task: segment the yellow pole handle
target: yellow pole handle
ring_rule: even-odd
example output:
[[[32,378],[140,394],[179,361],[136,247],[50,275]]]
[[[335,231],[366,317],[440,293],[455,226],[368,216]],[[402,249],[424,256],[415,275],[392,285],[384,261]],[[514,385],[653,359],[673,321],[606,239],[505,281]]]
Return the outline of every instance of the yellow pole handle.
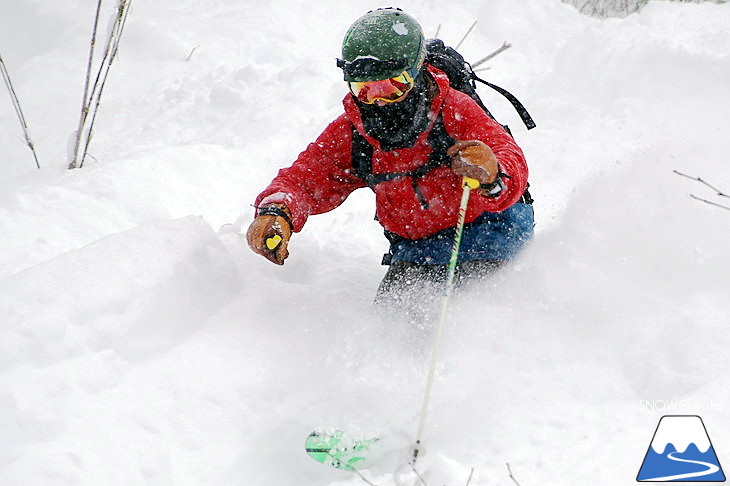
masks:
[[[480,183],[478,180],[471,178],[467,177],[463,177],[463,185],[469,186],[468,187],[472,190],[477,189],[480,187]]]

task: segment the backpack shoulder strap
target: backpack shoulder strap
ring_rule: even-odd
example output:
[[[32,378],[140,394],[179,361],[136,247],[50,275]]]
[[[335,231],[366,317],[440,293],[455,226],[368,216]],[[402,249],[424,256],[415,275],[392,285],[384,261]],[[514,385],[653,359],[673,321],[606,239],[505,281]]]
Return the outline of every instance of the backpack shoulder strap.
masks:
[[[373,148],[367,140],[359,132],[354,125],[351,125],[352,133],[352,144],[351,155],[353,171],[354,175],[364,180],[369,187],[373,188],[372,180],[372,162]]]
[[[528,129],[535,128],[536,124],[520,101],[513,95],[506,90],[482,79],[477,76],[471,66],[456,49],[445,45],[441,39],[427,39],[426,44],[426,62],[431,65],[445,72],[452,87],[467,94],[478,103],[488,116],[495,119],[477,94],[475,81],[485,84],[505,97],[513,106],[516,110]]]
[[[472,79],[482,83],[498,92],[508,100],[513,106],[519,115],[528,130],[535,128],[536,124],[524,105],[513,95],[508,91],[479,77],[472,73]],[[486,107],[480,102],[480,103],[486,111]],[[489,114],[488,109],[487,112]]]

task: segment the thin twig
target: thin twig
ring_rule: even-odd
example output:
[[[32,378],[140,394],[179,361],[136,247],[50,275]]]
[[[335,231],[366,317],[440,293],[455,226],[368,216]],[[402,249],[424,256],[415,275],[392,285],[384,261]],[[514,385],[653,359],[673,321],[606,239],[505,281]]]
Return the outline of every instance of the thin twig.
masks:
[[[12,102],[25,136],[25,142],[32,152],[35,162],[37,168],[40,169],[39,160],[33,143],[30,137],[29,130],[18,98],[12,83],[2,56],[0,56],[0,72],[2,72],[3,78],[8,89]]]
[[[506,467],[507,467],[510,479],[518,486],[521,486],[519,482],[516,479],[513,474],[509,463],[506,463]]]
[[[674,173],[678,175],[700,183],[707,187],[716,193],[717,196],[722,197],[730,198],[730,196],[707,182],[697,175],[697,177],[691,176],[676,170],[673,170]],[[715,202],[709,200],[695,195],[693,194],[689,194],[692,198],[710,205],[725,209],[730,211],[730,206],[725,205]]]
[[[69,165],[70,169],[83,166],[93,135],[93,128],[101,101],[101,97],[107,82],[111,67],[117,54],[122,33],[128,16],[131,0],[118,0],[117,12],[106,44],[104,52],[94,83],[90,92],[84,96],[85,104],[82,110],[82,116],[77,137],[77,142],[72,161]],[[92,39],[96,37],[96,21]],[[91,52],[94,47],[92,41]],[[83,148],[80,147],[83,139]],[[93,55],[89,55],[91,60]]]
[[[354,468],[353,467],[353,471],[366,483],[371,486],[377,486],[364,477],[364,475],[358,470]]]
[[[692,198],[708,204],[711,205],[715,206],[728,210],[730,210],[730,206],[723,205],[718,203],[714,202],[708,200],[694,195],[695,194],[689,194]]]
[[[193,55],[200,46],[195,46],[190,52],[186,60],[186,61],[190,61]]]
[[[722,197],[730,197],[730,195],[727,194],[718,189],[707,182],[700,177],[694,177],[683,173],[676,170],[673,170],[674,173],[683,177],[699,182],[717,193],[715,194]]]
[[[100,80],[98,75],[94,87],[92,97],[95,93],[95,101],[83,151],[80,162],[79,167],[82,167],[87,155],[89,146],[93,137],[93,128],[101,101],[101,97],[107,81],[110,72],[111,66],[117,54],[119,43],[126,21],[131,0],[119,0],[118,11],[112,31],[108,41],[104,59],[100,68],[99,75],[101,75],[103,69],[103,75]],[[104,61],[108,61],[104,70]]]
[[[456,47],[453,49],[458,50],[460,46],[464,41],[470,33],[474,27],[477,23],[477,20],[475,20],[458,44],[457,43]]]
[[[76,135],[76,139],[73,154],[71,154],[71,159],[69,163],[69,169],[75,168],[78,161],[77,159],[85,124],[87,119],[90,104],[89,91],[91,75],[91,71],[93,66],[93,60],[100,13],[102,6],[102,0],[98,0],[96,12],[93,27],[86,73],[80,118]]]
[[[412,465],[412,469],[413,471],[424,486],[428,486],[424,479],[421,475],[416,469],[414,465]]]
[[[98,0],[92,32],[92,35],[90,45],[89,57],[87,61],[87,68],[83,95],[82,100],[83,104],[82,109],[83,112],[84,107],[88,108],[89,98],[89,91],[91,75],[91,71],[93,66],[94,51],[96,43],[96,38],[98,30],[99,19],[102,6],[102,0]]]
[[[119,11],[118,15],[120,18],[120,23],[118,33],[115,37],[113,48],[111,63],[117,56],[119,45],[124,29],[126,25],[126,21],[130,11],[131,7],[132,0],[119,0]]]
[[[470,474],[467,481],[465,486],[469,486],[471,482],[474,473],[474,469],[472,466],[470,473]]]
[[[475,62],[471,64],[472,68],[475,68],[484,63],[490,60],[499,54],[508,49],[513,45],[507,41],[505,41],[502,46],[493,52]]]

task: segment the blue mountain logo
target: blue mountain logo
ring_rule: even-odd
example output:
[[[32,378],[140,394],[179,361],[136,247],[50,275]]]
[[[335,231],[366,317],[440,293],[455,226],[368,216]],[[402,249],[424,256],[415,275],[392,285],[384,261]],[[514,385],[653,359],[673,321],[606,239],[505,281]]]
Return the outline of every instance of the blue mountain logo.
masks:
[[[675,481],[698,482],[724,482],[726,479],[702,420],[699,416],[664,416],[660,420],[637,477],[637,481],[668,482]]]

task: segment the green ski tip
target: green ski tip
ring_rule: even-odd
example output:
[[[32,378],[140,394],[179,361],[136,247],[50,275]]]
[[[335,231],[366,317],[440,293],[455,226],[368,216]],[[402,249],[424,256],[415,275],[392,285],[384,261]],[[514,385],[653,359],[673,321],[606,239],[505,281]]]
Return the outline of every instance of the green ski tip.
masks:
[[[365,439],[359,439],[347,436],[344,432],[336,429],[325,431],[314,431],[307,438],[305,442],[305,448],[310,457],[323,464],[336,468],[349,471],[355,471],[358,466],[365,460],[371,445],[377,441],[377,438]]]

